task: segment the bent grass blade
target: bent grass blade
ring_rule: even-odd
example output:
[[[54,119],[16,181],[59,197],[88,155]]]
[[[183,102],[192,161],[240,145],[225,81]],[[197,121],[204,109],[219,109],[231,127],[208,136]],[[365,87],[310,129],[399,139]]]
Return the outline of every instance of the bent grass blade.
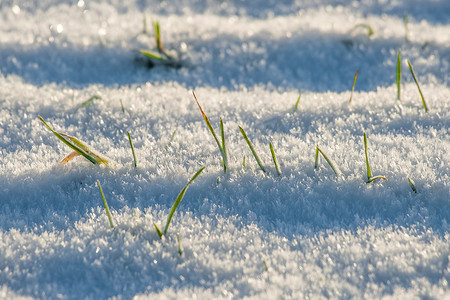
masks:
[[[261,162],[252,144],[248,138],[244,130],[239,126],[240,131],[248,145],[260,168],[263,172],[266,172],[264,167]]]
[[[97,182],[97,184],[99,188],[103,201],[108,218],[110,225],[111,228],[114,228],[114,225],[111,213],[110,212],[108,205],[106,200],[100,183],[98,179]]]
[[[205,168],[206,167],[202,167],[202,168],[195,173],[195,174],[181,191],[177,197],[172,207],[168,217],[167,220],[164,230],[163,234],[165,235],[167,232],[173,215],[184,196],[189,186],[200,174]]]
[[[87,159],[94,164],[102,163],[108,166],[108,160],[95,153],[80,141],[73,137],[54,131],[45,121],[41,116],[37,116],[40,120],[50,131],[64,143],[80,155],[84,156]],[[78,156],[71,153],[60,163],[69,162],[73,157]],[[64,138],[67,137],[68,139]]]
[[[220,119],[220,126],[222,137],[221,136],[223,145],[221,145],[219,140],[208,118],[201,107],[194,91],[192,91],[195,100],[198,106],[206,124],[209,130],[213,136],[220,151],[221,152],[224,171],[225,173],[228,167],[228,162],[225,144],[225,141],[224,132],[222,119]]]
[[[156,224],[157,223],[153,223],[154,226],[157,233],[160,238],[161,240],[163,235],[163,234],[159,228]]]
[[[339,169],[335,164],[318,146],[316,146],[315,157],[315,161],[314,168],[316,169],[318,168],[319,158],[319,153],[322,155],[327,162],[328,164],[336,175],[339,176],[341,175],[341,171]]]
[[[412,66],[409,60],[407,60],[408,65],[411,73],[416,84],[420,95],[425,112],[428,112],[428,108],[425,101],[424,97],[418,82],[414,71]]]

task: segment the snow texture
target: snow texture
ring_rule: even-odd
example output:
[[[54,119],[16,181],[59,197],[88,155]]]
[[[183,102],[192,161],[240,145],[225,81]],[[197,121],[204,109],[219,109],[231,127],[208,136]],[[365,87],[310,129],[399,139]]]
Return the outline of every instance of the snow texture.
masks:
[[[2,0],[0,10],[0,299],[381,299],[450,299],[450,135],[450,1],[340,1],[336,0],[294,1],[137,0],[133,1]],[[38,120],[39,114],[56,130],[77,137],[115,161],[108,166],[96,166],[80,156],[63,165],[58,163],[71,151]],[[151,20],[159,20],[164,48],[181,63],[180,69],[150,62],[137,49],[156,50]],[[219,118],[223,118],[229,165],[228,173],[223,172],[221,154],[192,96],[193,89],[220,139]],[[163,229],[174,199],[196,171],[207,166],[186,192],[162,241],[152,223]],[[316,144],[343,172],[338,178],[322,157],[315,171],[314,158]],[[368,136],[368,157],[373,174],[388,178],[367,184],[363,133]],[[237,126],[245,129],[267,171],[261,171]],[[96,180],[100,181],[117,227],[110,228]],[[426,114],[406,61],[411,61],[429,109]],[[402,54],[401,101],[397,100],[396,71],[398,49]],[[268,143],[272,142],[283,175],[276,174]],[[138,158],[135,169],[126,131],[130,132]],[[348,103],[355,70],[359,70],[352,102]],[[95,95],[100,96],[85,106],[80,105]],[[182,254],[178,253],[177,234],[181,240]],[[416,194],[411,188],[408,177],[415,182]],[[143,33],[144,15],[147,22],[147,33]],[[299,110],[293,108],[300,93]],[[369,37],[367,24],[375,30]],[[404,14],[409,18],[405,31]]]

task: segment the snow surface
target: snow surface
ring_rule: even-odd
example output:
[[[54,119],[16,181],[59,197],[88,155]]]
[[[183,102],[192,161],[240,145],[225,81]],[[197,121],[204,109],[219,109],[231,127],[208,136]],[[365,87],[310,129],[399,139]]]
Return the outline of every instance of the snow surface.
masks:
[[[335,0],[299,1],[140,1],[40,1],[2,0],[0,10],[0,299],[223,299],[236,298],[259,299],[450,299],[450,155],[450,1],[341,1]],[[96,167],[80,156],[63,166],[58,162],[71,151],[36,118],[40,115],[57,130],[77,137],[117,162],[109,167]],[[154,49],[151,19],[159,19],[164,47],[177,56],[184,66],[178,70],[158,65],[151,69],[135,49]],[[190,92],[193,88],[218,134],[219,118],[223,117],[231,170],[223,174],[220,153]],[[203,166],[207,167],[190,187],[175,214],[167,235],[160,241],[152,222],[163,228],[173,201],[192,175]],[[315,147],[319,145],[343,172],[338,179],[322,158],[318,171],[313,170]],[[367,184],[362,133],[367,132],[369,159],[374,175],[385,175],[389,180]],[[260,171],[237,126],[244,127],[268,171]],[[395,71],[398,49],[402,51],[402,102],[396,100]],[[417,89],[405,61],[411,60],[430,111],[425,114]],[[110,229],[96,181],[101,183],[117,227]],[[283,173],[277,177],[268,144],[272,142]],[[126,130],[134,141],[138,167],[134,168]],[[359,71],[352,103],[348,103],[355,70]],[[357,24],[370,24],[376,32],[371,37]],[[80,104],[95,95],[103,98],[83,108]],[[142,34],[144,13],[147,17],[148,34]],[[300,92],[302,96],[298,111],[292,110]],[[408,16],[408,40],[403,22],[405,12]],[[407,178],[414,180],[418,193],[412,191]],[[177,233],[184,252],[178,255]]]

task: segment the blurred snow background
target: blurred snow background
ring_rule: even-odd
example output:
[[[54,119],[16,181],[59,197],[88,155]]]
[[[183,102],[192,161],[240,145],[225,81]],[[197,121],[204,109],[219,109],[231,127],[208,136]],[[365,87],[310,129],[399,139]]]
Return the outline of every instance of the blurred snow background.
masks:
[[[105,299],[251,298],[256,299],[342,298],[449,299],[450,135],[450,5],[449,1],[186,1],[54,1],[2,1],[0,5],[0,278],[0,299]],[[58,162],[71,151],[37,120],[39,114],[57,130],[75,136],[116,161],[113,167],[95,167],[80,157],[61,167]],[[183,68],[173,69],[158,65],[151,69],[136,50],[155,48],[151,20],[160,21],[163,45],[183,62]],[[192,88],[218,133],[219,118],[223,117],[231,169],[223,175],[220,154],[192,96]],[[176,195],[202,165],[207,168],[186,192],[163,242],[158,237],[152,223],[163,226]],[[374,175],[385,175],[389,180],[367,185],[362,134],[368,134],[369,158]],[[338,179],[322,158],[318,171],[313,170],[316,144],[340,167],[343,175]],[[261,173],[237,127],[244,127],[269,172]],[[396,100],[395,71],[398,49],[402,50],[402,102]],[[425,113],[405,60],[412,62],[430,111]],[[96,181],[101,182],[117,227],[110,230]],[[278,177],[270,159],[269,142],[273,143],[283,174]],[[134,169],[126,130],[130,132],[136,149],[138,168]],[[347,104],[356,68],[359,72],[352,104]],[[102,98],[83,108],[81,104],[95,94]],[[176,234],[180,234],[184,254],[178,255]],[[359,24],[369,24],[376,31],[371,37]],[[414,179],[418,193],[413,193],[407,179]],[[292,109],[300,92],[302,96],[298,111]],[[404,13],[408,15],[408,35],[405,39]],[[142,34],[144,14],[147,20],[147,34]]]

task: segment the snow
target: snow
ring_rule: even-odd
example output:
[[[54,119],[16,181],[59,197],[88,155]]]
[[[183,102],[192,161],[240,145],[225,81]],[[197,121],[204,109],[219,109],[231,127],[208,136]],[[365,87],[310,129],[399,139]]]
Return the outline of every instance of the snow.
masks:
[[[450,3],[446,1],[271,1],[39,1],[5,1],[0,6],[0,299],[230,299],[339,299],[450,299],[450,237],[449,233],[450,191]],[[81,156],[62,166],[58,163],[71,151],[38,120],[39,114],[56,130],[75,136],[116,162],[108,166],[95,166]],[[160,21],[163,46],[180,60],[184,67],[175,69],[159,65],[148,69],[146,59],[135,50],[154,48],[151,18]],[[219,151],[192,96],[192,89],[218,134],[219,118],[223,118],[230,168],[224,175]],[[167,234],[160,240],[152,223],[163,228],[175,198],[195,172],[203,166],[207,167],[188,189],[173,218]],[[388,180],[367,184],[363,137],[365,131],[368,139],[368,153],[373,175],[385,175]],[[314,171],[314,157],[316,144],[333,160],[343,174],[337,178],[323,158]],[[237,127],[245,129],[268,172],[262,173]],[[402,54],[402,101],[396,100],[395,70],[399,48]],[[430,111],[426,113],[405,59],[412,63]],[[100,181],[117,227],[110,228],[96,180]],[[277,176],[268,146],[272,141],[283,175]],[[139,165],[135,169],[126,131],[130,131]],[[352,103],[348,103],[355,70],[359,71]],[[370,24],[376,32],[370,38],[364,28],[355,28],[355,24]],[[95,95],[102,97],[84,107],[80,104]],[[408,15],[408,40],[405,39],[404,12]],[[144,13],[147,17],[148,35],[142,33]],[[413,192],[407,178],[413,179],[418,193]],[[300,92],[301,96],[298,112],[293,109]],[[178,233],[183,252],[178,255]]]

